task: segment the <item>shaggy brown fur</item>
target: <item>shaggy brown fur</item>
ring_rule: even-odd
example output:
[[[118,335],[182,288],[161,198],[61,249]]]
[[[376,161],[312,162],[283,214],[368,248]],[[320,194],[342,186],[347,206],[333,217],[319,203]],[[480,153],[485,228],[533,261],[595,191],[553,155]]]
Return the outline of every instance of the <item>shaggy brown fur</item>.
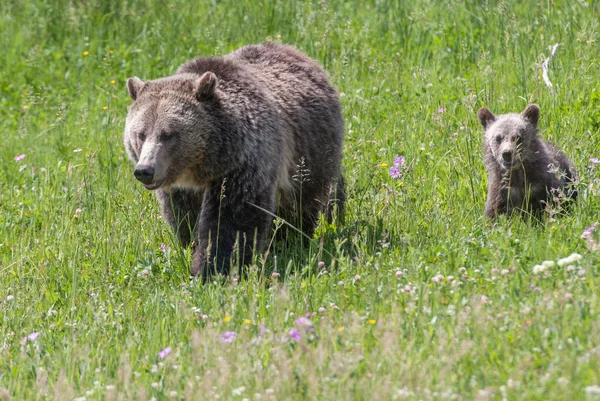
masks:
[[[538,135],[539,106],[531,104],[520,114],[495,115],[485,107],[478,110],[478,116],[484,128],[484,147],[485,163],[488,174],[488,191],[485,212],[486,216],[493,218],[500,214],[510,214],[516,210],[530,212],[539,217],[549,203],[576,199],[577,193],[573,185],[576,179],[575,169],[564,153],[553,145],[542,140]]]
[[[310,235],[314,230],[320,212],[333,210],[334,203],[341,212],[344,203],[343,180],[341,173],[343,126],[339,96],[331,86],[324,71],[312,60],[291,47],[277,44],[267,44],[243,47],[223,57],[196,59],[181,66],[174,76],[144,82],[135,76],[126,82],[133,101],[127,117],[124,139],[126,150],[136,166],[134,173],[147,189],[156,190],[165,218],[171,225],[184,245],[193,244],[192,274],[205,278],[214,272],[228,274],[233,252],[238,254],[233,263],[249,263],[254,249],[262,250],[272,222],[272,216],[253,205],[281,215]],[[299,219],[300,204],[303,212]]]

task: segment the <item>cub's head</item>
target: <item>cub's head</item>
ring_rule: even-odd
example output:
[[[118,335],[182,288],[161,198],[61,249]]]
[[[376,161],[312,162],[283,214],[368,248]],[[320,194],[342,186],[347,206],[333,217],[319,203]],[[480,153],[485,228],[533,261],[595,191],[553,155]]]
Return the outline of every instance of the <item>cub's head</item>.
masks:
[[[145,82],[136,77],[127,79],[127,88],[130,96],[134,101],[129,108],[124,135],[124,144],[129,157],[135,163],[134,176],[148,189],[168,188],[174,185],[190,185],[193,175],[194,168],[203,163],[203,157],[211,147],[210,139],[214,126],[209,110],[216,97],[217,77],[211,72],[207,72],[200,76],[193,74],[179,74],[171,77]]]
[[[491,156],[502,169],[509,170],[519,168],[527,158],[531,143],[537,139],[537,126],[539,118],[540,110],[539,106],[535,104],[529,104],[521,114],[515,114],[495,115],[485,107],[478,110],[478,117],[484,128],[484,147]]]

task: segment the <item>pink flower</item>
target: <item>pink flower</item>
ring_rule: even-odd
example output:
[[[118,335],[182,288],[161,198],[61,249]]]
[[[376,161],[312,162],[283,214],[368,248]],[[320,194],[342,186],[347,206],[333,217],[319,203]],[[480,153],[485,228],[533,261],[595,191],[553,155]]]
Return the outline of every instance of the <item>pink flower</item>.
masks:
[[[596,158],[590,158],[589,161],[594,164],[596,164],[600,163],[600,159]]]
[[[38,332],[32,332],[32,333],[21,339],[21,343],[24,344],[29,341],[33,342],[34,341],[37,339],[40,333]]]
[[[391,168],[390,166],[389,175],[390,177],[395,179],[399,177],[400,174],[399,171],[398,167],[394,166],[392,166]]]
[[[297,319],[294,322],[297,326],[304,327],[312,326],[312,322],[306,317],[301,317]]]
[[[160,250],[164,253],[166,253],[166,246],[165,244],[161,244],[160,246]]]
[[[302,336],[302,335],[298,329],[294,328],[289,331],[289,335],[292,340],[296,342],[298,342],[301,340]]]
[[[26,155],[25,154],[21,154],[19,155],[14,157],[14,160],[18,162],[19,161],[23,160],[24,159]]]
[[[438,110],[438,114],[443,114],[446,110],[447,109],[443,107],[439,107]]]
[[[405,157],[403,156],[399,156],[394,159],[394,166],[398,167],[402,166],[405,162]]]
[[[166,356],[170,354],[171,350],[172,350],[170,346],[167,346],[158,353],[158,356],[161,360],[165,358]]]
[[[221,334],[220,338],[223,343],[230,343],[234,341],[237,335],[237,333],[232,331],[225,331],[225,332]]]

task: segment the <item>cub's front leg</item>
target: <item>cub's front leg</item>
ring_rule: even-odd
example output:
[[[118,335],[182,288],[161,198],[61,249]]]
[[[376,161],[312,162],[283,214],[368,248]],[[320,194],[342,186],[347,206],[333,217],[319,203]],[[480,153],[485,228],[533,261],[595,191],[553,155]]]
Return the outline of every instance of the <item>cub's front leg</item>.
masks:
[[[273,213],[275,209],[275,187],[258,194],[238,193],[234,191],[226,191],[222,194],[221,185],[216,185],[205,192],[201,211],[195,234],[195,241],[192,258],[191,274],[195,276],[201,276],[204,282],[215,273],[227,275],[232,262],[242,266],[251,262],[254,250],[261,252],[273,219],[269,214],[249,204],[254,204]],[[236,258],[232,261],[232,255],[235,250]]]

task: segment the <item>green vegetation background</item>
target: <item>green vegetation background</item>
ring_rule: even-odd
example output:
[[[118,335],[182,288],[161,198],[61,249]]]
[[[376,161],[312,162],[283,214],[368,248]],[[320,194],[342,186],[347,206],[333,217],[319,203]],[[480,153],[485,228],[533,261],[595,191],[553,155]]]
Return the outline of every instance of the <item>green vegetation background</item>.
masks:
[[[599,254],[579,236],[599,218],[600,170],[588,159],[600,157],[599,3],[595,1],[194,1],[6,1],[0,3],[0,378],[4,399],[140,399],[291,399],[526,400],[600,399]],[[248,279],[203,286],[188,277],[188,252],[179,247],[161,218],[155,198],[136,183],[122,145],[122,131],[129,102],[124,83],[129,76],[151,79],[172,74],[181,63],[200,55],[221,55],[243,45],[271,40],[291,44],[320,61],[342,95],[346,132],[344,167],[348,185],[346,224],[327,228],[328,238],[321,247],[274,244],[266,261],[257,260]],[[562,147],[578,167],[580,199],[570,215],[547,219],[542,225],[518,217],[487,224],[483,217],[486,182],[476,110],[485,105],[496,113],[519,112],[531,101],[540,104],[542,136]],[[577,252],[582,260],[535,275],[532,266]],[[561,44],[549,66],[554,95],[542,81],[541,64],[555,43]],[[399,178],[389,177],[389,168],[399,154],[407,158]],[[236,332],[231,343],[222,339],[223,332]],[[294,321],[311,312],[310,324]]]

